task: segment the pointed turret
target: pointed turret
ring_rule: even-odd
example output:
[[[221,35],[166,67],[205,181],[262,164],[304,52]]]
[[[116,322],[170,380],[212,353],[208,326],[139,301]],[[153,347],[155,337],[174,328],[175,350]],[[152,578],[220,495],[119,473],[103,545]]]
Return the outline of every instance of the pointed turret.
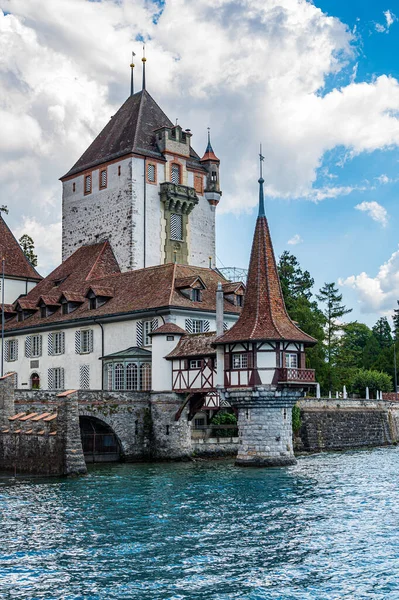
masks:
[[[262,341],[267,340],[301,342],[307,345],[315,344],[316,340],[302,331],[290,318],[286,309],[281,287],[268,224],[265,214],[264,202],[263,177],[261,176],[258,181],[259,185],[259,208],[253,241],[243,310],[238,320],[230,330],[217,340],[218,343],[227,343],[243,341]]]
[[[207,177],[205,191],[205,195],[211,205],[216,206],[218,203],[222,194],[220,190],[219,168],[220,164],[220,160],[215,154],[212,147],[210,137],[210,130],[208,127],[208,143],[204,154],[200,161],[202,165],[207,171]]]

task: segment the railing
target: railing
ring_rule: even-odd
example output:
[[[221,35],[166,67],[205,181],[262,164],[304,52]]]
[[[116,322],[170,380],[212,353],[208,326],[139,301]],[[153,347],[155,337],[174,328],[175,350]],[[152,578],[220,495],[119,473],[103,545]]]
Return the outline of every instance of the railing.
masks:
[[[211,424],[209,425],[194,426],[193,429],[194,437],[198,437],[194,433],[203,434],[200,436],[205,439],[217,437],[221,438],[226,437],[238,437],[238,428],[237,424]]]
[[[286,368],[280,368],[278,375],[278,382],[315,382],[315,371],[312,369]]]

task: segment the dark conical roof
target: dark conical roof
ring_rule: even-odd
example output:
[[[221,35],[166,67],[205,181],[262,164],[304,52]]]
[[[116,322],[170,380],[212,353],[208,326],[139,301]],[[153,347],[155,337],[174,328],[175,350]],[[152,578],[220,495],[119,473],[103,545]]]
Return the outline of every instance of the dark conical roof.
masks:
[[[269,229],[267,220],[264,212],[263,197],[263,178],[259,180],[260,187],[259,200],[259,215],[257,219],[252,248],[244,304],[240,317],[230,330],[217,339],[216,343],[227,343],[243,341],[281,340],[302,342],[309,345],[315,344],[316,340],[302,331],[290,318],[287,312],[282,292]]]
[[[128,98],[76,163],[64,177],[72,175],[105,162],[121,157],[132,152],[140,154],[163,158],[156,145],[154,130],[164,126],[173,127],[173,124],[146,90],[142,90]]]

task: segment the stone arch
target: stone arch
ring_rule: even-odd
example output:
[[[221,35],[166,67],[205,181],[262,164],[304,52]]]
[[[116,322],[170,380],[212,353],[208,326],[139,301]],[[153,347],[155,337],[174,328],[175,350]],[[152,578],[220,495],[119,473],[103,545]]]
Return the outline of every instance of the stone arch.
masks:
[[[123,446],[118,436],[109,420],[102,416],[100,418],[88,412],[83,413],[79,411],[79,419],[80,431],[82,442],[83,451],[86,463],[113,462],[118,462],[124,457]]]

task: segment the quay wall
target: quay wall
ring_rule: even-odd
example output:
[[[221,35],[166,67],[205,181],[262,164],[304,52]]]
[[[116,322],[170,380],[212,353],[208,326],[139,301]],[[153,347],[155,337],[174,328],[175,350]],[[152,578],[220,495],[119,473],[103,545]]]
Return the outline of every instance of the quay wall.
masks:
[[[322,399],[307,398],[302,400],[298,403],[301,413],[301,426],[295,437],[295,452],[314,452],[389,445],[399,442],[399,404],[395,402],[359,399]]]

